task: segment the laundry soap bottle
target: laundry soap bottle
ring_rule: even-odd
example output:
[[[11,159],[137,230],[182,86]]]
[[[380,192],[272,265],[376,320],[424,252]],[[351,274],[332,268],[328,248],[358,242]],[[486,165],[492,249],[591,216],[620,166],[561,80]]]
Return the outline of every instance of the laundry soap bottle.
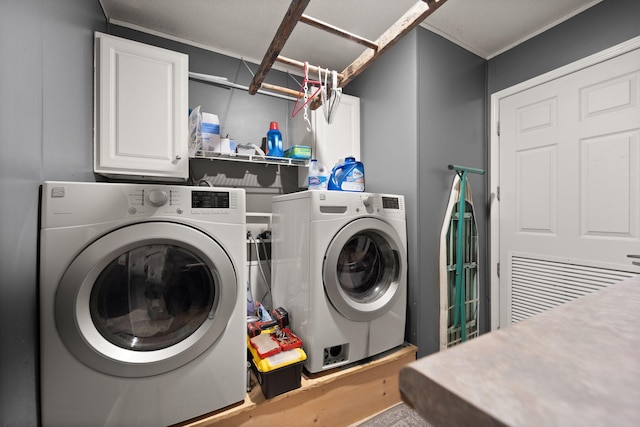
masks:
[[[270,128],[267,134],[267,140],[268,156],[279,157],[283,157],[284,155],[282,141],[282,135],[278,127],[278,123],[274,121],[270,123]]]
[[[329,175],[328,169],[322,164],[317,161],[317,159],[312,159],[310,162],[307,180],[308,190],[326,190],[328,185]]]
[[[365,182],[364,167],[362,163],[358,161],[353,157],[346,157],[344,161],[333,168],[328,184],[328,189],[341,191],[362,192],[365,190]]]

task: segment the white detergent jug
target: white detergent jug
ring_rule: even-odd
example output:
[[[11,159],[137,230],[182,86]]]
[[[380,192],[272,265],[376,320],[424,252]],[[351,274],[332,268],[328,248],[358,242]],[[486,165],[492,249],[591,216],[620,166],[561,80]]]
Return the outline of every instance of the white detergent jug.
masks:
[[[312,159],[309,164],[309,170],[307,178],[307,184],[309,190],[326,190],[328,185],[329,173],[328,169],[322,164],[317,161],[317,159]]]

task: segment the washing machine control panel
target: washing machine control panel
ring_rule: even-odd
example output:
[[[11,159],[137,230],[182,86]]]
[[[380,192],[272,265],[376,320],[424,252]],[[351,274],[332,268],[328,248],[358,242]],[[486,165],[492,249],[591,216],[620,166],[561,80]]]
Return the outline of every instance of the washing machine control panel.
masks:
[[[355,213],[360,213],[365,212],[371,214],[376,214],[393,215],[397,214],[402,215],[404,214],[404,201],[402,196],[387,195],[372,193],[362,193],[360,198],[357,200],[357,204],[355,208]]]
[[[43,214],[41,227],[63,227],[71,225],[105,223],[127,219],[134,220],[148,218],[191,219],[209,222],[221,222],[231,224],[246,223],[246,211],[245,190],[237,188],[183,186],[179,185],[140,184],[130,183],[103,183],[50,181],[43,184],[42,193]]]
[[[231,216],[243,208],[243,198],[238,189],[205,188],[199,187],[165,186],[160,187],[144,185],[127,187],[127,196],[128,204],[127,215],[138,217],[163,215],[207,219],[214,219],[211,217]]]
[[[277,196],[277,201],[282,200],[287,198],[292,199],[305,197],[309,197],[314,207],[313,212],[314,217],[323,218],[336,217],[336,215],[360,215],[364,214],[402,219],[406,217],[405,211],[404,196],[400,195],[375,193],[355,192],[325,191],[309,191],[305,192],[301,192],[299,196],[295,193],[283,196]]]
[[[128,203],[128,214],[142,216],[151,214],[158,211],[167,212],[176,212],[183,209],[183,203],[180,188],[156,188],[149,186],[131,186],[125,189],[127,195]]]

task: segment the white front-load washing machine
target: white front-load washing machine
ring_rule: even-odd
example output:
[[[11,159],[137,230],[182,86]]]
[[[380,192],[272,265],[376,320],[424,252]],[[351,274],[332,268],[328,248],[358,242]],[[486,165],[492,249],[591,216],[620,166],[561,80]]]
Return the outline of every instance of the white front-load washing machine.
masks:
[[[304,191],[273,197],[272,272],[272,291],[274,306],[281,306],[288,310],[292,331],[302,339],[307,358],[304,365],[307,371],[314,373],[359,361],[399,346],[404,342],[406,315],[407,269],[406,238],[406,219],[403,195],[327,191]]]
[[[246,288],[244,268],[246,261],[246,206],[244,190],[143,184],[45,182],[42,187],[41,206],[39,293],[40,303],[40,368],[41,422],[45,426],[165,426],[184,421],[244,400],[246,393]]]

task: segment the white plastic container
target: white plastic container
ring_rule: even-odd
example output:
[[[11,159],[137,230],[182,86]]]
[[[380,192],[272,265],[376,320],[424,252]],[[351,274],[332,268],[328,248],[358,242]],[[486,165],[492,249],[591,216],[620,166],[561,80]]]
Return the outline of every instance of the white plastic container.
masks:
[[[221,138],[220,148],[220,152],[224,154],[228,154],[235,153],[236,151],[236,144],[235,140],[227,138]]]
[[[216,152],[220,153],[221,149],[220,126],[218,116],[214,114],[202,112],[202,122],[201,126],[202,130],[202,147],[204,151]]]
[[[330,173],[328,169],[322,164],[317,161],[317,159],[312,159],[310,162],[307,180],[308,190],[326,190],[327,188]]]

